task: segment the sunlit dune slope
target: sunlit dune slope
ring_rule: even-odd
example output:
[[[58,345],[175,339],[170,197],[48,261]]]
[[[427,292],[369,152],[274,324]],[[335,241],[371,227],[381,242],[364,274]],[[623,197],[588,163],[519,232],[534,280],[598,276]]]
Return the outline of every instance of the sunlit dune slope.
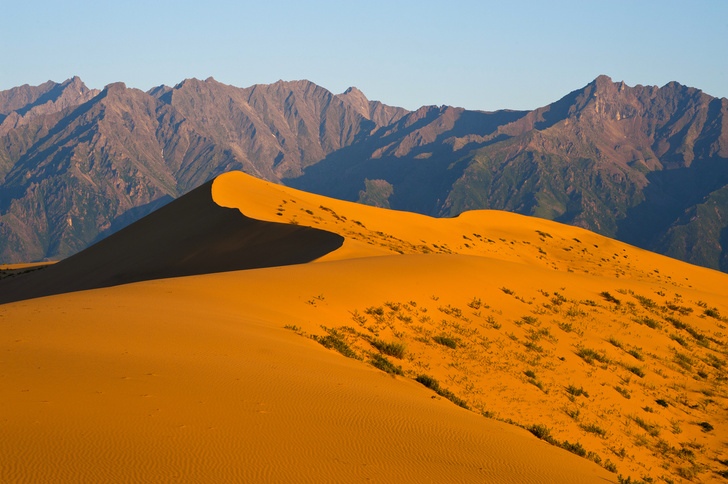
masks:
[[[298,305],[286,306],[296,296],[265,277],[259,286],[254,269],[241,287],[234,273],[142,283],[6,305],[0,308],[2,327],[2,438],[0,442],[0,466],[3,482],[348,482],[370,480],[377,482],[450,482],[559,483],[610,482],[608,473],[595,465],[533,438],[528,432],[462,409],[409,379],[394,378],[359,361],[343,357],[282,327],[282,322],[295,316]],[[302,284],[323,282],[320,276],[309,282],[305,270],[295,282]]]
[[[239,211],[220,207],[211,198],[211,181],[76,255],[58,263],[19,277],[0,279],[0,304],[16,300],[153,279],[309,262],[341,246],[343,238],[335,234],[305,227],[256,220],[243,216]]]
[[[315,261],[310,263],[155,280],[0,305],[0,407],[3,416],[0,467],[10,481],[282,481],[336,482],[357,480],[421,482],[618,482],[618,476],[644,482],[721,482],[728,463],[725,440],[728,434],[727,353],[728,276],[634,248],[575,227],[501,212],[473,211],[452,219],[436,219],[333,200],[257,180],[238,172],[218,177],[208,190],[215,204],[238,216],[301,230],[309,226],[344,239],[341,247],[315,253],[316,240],[294,243]],[[271,244],[261,265],[288,250]]]

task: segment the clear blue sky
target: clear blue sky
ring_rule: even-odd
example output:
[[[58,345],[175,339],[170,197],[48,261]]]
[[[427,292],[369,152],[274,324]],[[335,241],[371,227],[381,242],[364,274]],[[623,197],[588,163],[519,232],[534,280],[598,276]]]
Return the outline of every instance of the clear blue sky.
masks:
[[[718,97],[728,97],[728,0],[674,0],[476,1],[235,1],[205,0],[147,1],[4,0],[2,4],[3,30],[0,40],[0,90],[23,84],[37,85],[50,79],[59,82],[77,74],[92,89],[117,81],[145,90],[160,84],[173,85],[188,77],[213,78],[240,87],[279,80],[308,79],[338,94],[354,84],[371,99],[412,109],[429,104],[446,104],[475,109],[530,109],[545,105],[605,74],[626,84],[661,85],[674,80]]]

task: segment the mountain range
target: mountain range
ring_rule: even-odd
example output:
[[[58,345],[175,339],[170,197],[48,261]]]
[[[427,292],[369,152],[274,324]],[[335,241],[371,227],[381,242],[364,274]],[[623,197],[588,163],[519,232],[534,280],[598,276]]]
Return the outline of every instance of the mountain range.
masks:
[[[548,106],[531,111],[476,111],[447,106],[425,106],[413,112],[371,101],[354,86],[338,95],[305,80],[239,88],[209,80],[188,79],[173,87],[160,86],[144,92],[116,82],[100,91],[89,89],[76,77],[59,84],[51,81],[39,86],[23,86],[0,92],[0,260],[5,263],[66,258],[224,172],[240,170],[262,179],[335,198],[440,217],[454,217],[467,210],[487,208],[532,215],[585,228],[634,245],[698,265],[728,272],[728,102],[674,82],[662,86],[629,86],[602,76]]]

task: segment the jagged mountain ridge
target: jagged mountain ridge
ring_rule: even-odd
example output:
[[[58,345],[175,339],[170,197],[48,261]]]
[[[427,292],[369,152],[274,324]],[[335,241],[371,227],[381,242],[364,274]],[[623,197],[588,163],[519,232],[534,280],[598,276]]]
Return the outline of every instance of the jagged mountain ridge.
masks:
[[[300,173],[303,168],[378,126],[352,108],[348,103],[309,81],[283,82],[244,89],[224,85],[212,79],[204,81],[189,79],[172,88],[161,86],[146,93],[117,82],[73,106],[59,105],[56,111],[34,117],[29,122],[1,134],[0,153],[0,261],[53,259],[68,256],[223,172],[239,169],[265,179],[279,182],[281,173]],[[51,90],[61,89],[60,97],[75,87],[75,82],[6,91],[0,97],[7,109],[17,108],[6,116],[5,122]],[[380,118],[392,120],[407,112],[402,108],[392,108],[373,102],[371,112]]]
[[[445,106],[426,106],[412,112],[371,101],[355,87],[337,95],[306,80],[238,88],[207,80],[188,79],[173,87],[160,86],[145,93],[116,83],[99,92],[86,89],[78,79],[0,92],[0,261],[7,262],[60,258],[71,254],[223,172],[238,169],[264,179],[339,198],[438,216],[453,216],[470,209],[487,208],[507,210],[573,224],[699,265],[728,270],[728,128],[724,122],[728,101],[673,82],[663,87],[630,86],[602,77],[547,106],[531,111],[480,112]]]

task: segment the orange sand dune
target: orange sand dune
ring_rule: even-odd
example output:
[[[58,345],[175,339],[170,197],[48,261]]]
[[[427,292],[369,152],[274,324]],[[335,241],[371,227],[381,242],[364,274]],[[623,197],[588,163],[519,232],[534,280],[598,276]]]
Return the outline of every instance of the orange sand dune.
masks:
[[[132,226],[94,251],[52,266],[93,275],[94,287],[107,286],[111,273],[97,263],[123,249],[113,267],[122,267],[128,257],[137,274],[152,266],[141,282],[0,305],[0,407],[3,417],[0,478],[11,481],[182,481],[341,482],[359,480],[421,482],[617,482],[617,475],[655,482],[720,481],[728,456],[724,443],[728,426],[725,328],[728,311],[728,276],[634,248],[575,227],[501,212],[472,211],[454,219],[438,219],[332,200],[264,182],[240,173],[228,173],[168,210],[155,224]],[[178,251],[170,258],[168,248],[139,255],[159,238],[148,239],[131,251],[123,248],[165,222],[195,232],[205,222],[205,244],[193,244],[180,237],[162,237]],[[208,217],[188,217],[202,206],[201,214],[224,213],[272,243],[248,258],[243,271],[231,264],[251,246],[245,227],[227,232]],[[184,268],[186,252],[195,253],[193,277],[161,278],[178,275],[164,270],[172,262]],[[438,380],[439,394],[414,381]],[[317,340],[351,356],[346,358],[319,344]],[[533,434],[571,451],[539,441]]]
[[[267,282],[256,290],[236,288],[236,276],[242,275],[255,288],[257,270],[208,276],[148,282],[6,305],[0,308],[2,361],[0,465],[3,482],[345,482],[369,480],[384,482],[614,482],[609,473],[593,464],[535,439],[527,432],[462,409],[408,379],[397,378],[332,352],[266,318],[280,289]],[[268,305],[256,304],[260,292],[268,292]],[[286,315],[285,304],[277,307],[278,316],[285,321]]]

